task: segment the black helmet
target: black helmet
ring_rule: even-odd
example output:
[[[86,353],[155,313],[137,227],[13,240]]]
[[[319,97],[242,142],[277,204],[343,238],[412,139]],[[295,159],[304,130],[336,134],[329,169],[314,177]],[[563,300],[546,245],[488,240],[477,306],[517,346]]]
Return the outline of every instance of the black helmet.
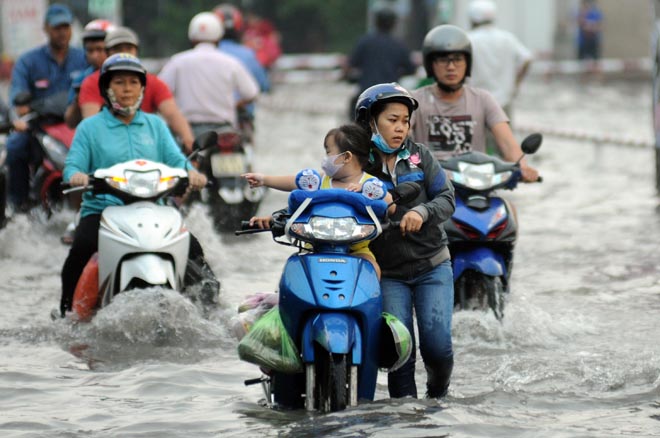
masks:
[[[107,58],[100,69],[99,82],[98,81],[100,92],[106,102],[108,102],[107,90],[111,79],[114,74],[118,72],[131,72],[137,74],[143,87],[146,86],[147,76],[147,71],[146,69],[138,58],[128,53],[117,53]]]
[[[470,40],[466,32],[456,26],[447,24],[434,27],[426,35],[423,42],[422,50],[424,67],[429,78],[434,78],[433,67],[432,68],[433,59],[436,55],[454,52],[464,53],[467,59],[466,77],[470,77],[472,62],[472,48]]]
[[[385,83],[372,86],[363,91],[359,96],[355,108],[355,121],[363,126],[367,127],[374,114],[372,108],[374,104],[383,104],[393,102],[397,102],[402,103],[408,107],[410,115],[418,107],[418,103],[407,90],[397,83]]]

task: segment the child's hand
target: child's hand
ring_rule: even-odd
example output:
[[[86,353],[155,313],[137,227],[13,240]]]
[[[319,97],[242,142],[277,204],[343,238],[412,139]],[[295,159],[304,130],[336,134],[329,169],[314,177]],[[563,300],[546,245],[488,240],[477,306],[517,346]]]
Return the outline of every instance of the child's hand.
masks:
[[[256,225],[261,229],[269,229],[270,227],[270,223],[272,219],[272,216],[268,216],[256,217],[256,216],[251,218],[249,222],[250,226],[252,226]]]
[[[362,184],[358,183],[350,183],[346,188],[346,190],[353,192],[361,192],[362,190]]]
[[[259,187],[264,185],[264,174],[260,173],[245,173],[240,176],[247,180],[250,187],[252,188]]]

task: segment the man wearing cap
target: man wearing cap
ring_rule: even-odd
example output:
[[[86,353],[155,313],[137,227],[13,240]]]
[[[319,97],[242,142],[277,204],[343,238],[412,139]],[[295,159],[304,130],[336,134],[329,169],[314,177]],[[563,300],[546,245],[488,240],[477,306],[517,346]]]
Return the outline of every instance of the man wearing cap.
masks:
[[[147,73],[147,81],[141,106],[142,110],[149,113],[160,113],[166,121],[171,130],[180,138],[187,153],[191,152],[194,138],[190,125],[178,107],[168,86],[155,75]],[[99,76],[99,70],[86,77],[81,86],[78,99],[83,119],[99,112],[104,104],[104,100],[100,93],[98,86]],[[130,29],[126,27],[117,27],[106,33],[105,44],[109,56],[118,53],[127,53],[138,56],[139,40],[136,34]]]
[[[73,21],[73,16],[69,8],[61,4],[52,4],[47,10],[44,21],[44,30],[48,37],[48,42],[21,55],[17,60],[13,68],[9,96],[11,103],[19,93],[28,92],[32,95],[32,105],[45,103],[52,112],[61,112],[63,117],[68,94],[73,78],[87,67],[84,51],[79,48],[69,46],[72,35],[71,25]],[[10,181],[9,196],[11,204],[19,211],[27,209],[29,186],[29,170],[30,150],[29,145],[30,135],[26,132],[28,125],[23,121],[17,120],[13,123],[16,130],[7,140],[7,161],[9,168]]]

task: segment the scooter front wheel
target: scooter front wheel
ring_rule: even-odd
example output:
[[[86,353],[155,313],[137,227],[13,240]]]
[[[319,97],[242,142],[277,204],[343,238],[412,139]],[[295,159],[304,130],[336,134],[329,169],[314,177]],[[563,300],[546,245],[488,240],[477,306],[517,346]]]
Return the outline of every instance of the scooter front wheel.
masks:
[[[348,367],[348,355],[344,354],[335,354],[324,351],[318,351],[316,355],[316,360],[314,378],[314,389],[313,393],[316,400],[316,405],[318,410],[323,413],[340,411],[345,409],[349,402],[351,395],[349,390],[348,383],[352,381],[350,374],[354,367]],[[311,378],[308,372],[308,378]]]

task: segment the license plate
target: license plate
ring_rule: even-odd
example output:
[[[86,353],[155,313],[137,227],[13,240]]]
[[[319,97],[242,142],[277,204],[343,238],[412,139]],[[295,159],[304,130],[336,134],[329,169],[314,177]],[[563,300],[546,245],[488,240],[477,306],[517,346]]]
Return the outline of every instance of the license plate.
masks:
[[[231,153],[229,154],[213,154],[211,157],[211,165],[213,176],[217,177],[238,176],[246,171],[246,166],[243,154],[235,153]]]

